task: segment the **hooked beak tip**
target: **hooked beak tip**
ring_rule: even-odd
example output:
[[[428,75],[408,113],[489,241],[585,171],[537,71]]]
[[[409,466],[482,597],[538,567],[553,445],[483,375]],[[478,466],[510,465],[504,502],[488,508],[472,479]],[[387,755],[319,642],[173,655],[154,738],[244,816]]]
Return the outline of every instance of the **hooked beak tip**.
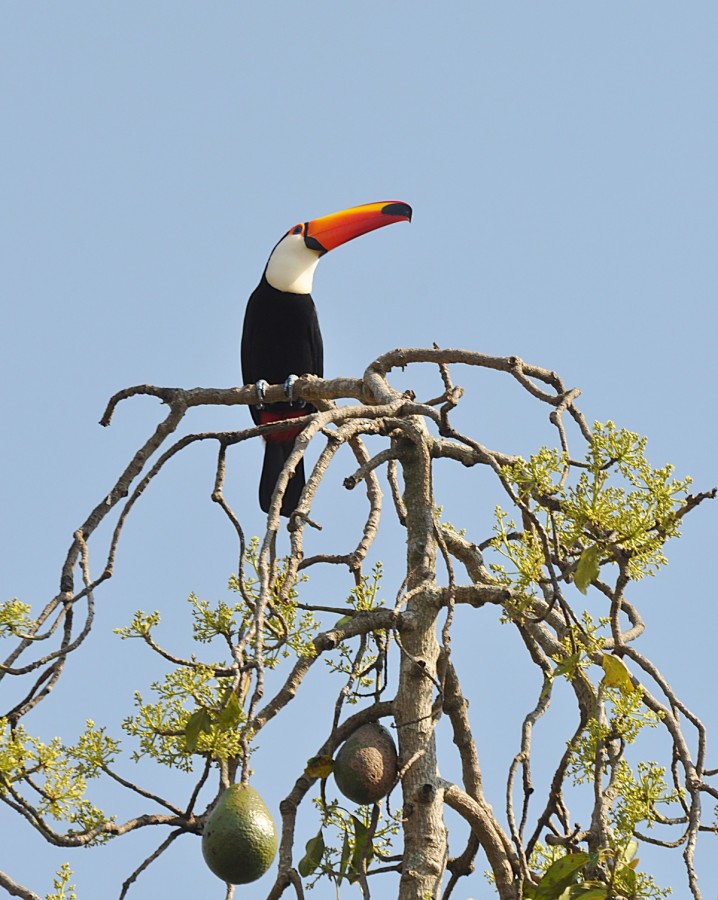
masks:
[[[398,217],[406,218],[409,221],[411,221],[413,212],[412,207],[403,202],[393,202],[384,206],[381,210],[382,214]]]

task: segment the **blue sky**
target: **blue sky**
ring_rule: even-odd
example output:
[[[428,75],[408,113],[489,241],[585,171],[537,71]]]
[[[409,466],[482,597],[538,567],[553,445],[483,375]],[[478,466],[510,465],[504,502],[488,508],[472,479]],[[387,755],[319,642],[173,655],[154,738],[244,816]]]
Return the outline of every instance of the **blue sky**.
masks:
[[[244,305],[275,242],[295,222],[374,199],[403,199],[414,206],[415,221],[362,238],[322,260],[313,285],[324,337],[327,375],[357,375],[380,353],[398,346],[459,346],[494,354],[515,354],[552,369],[582,389],[582,411],[649,436],[649,457],[656,466],[670,461],[700,489],[717,484],[714,382],[718,119],[718,9],[713,2],[490,3],[415,4],[112,2],[4,3],[0,9],[0,102],[3,124],[0,175],[0,284],[3,298],[0,481],[0,588],[40,608],[54,592],[72,533],[107,491],[162,412],[152,400],[135,400],[119,409],[109,430],[97,424],[109,395],[130,384],[231,386],[240,383],[238,348]],[[118,575],[99,592],[96,637],[70,664],[50,718],[27,727],[75,731],[89,715],[100,723],[129,712],[132,694],[157,668],[145,654],[110,635],[138,609],[162,608],[168,644],[188,642],[187,593],[223,597],[237,548],[212,503],[213,452],[195,450],[174,464],[139,508],[118,557]],[[708,505],[689,516],[681,542],[669,547],[670,568],[639,590],[648,629],[644,644],[688,703],[716,732],[713,560],[718,512]],[[330,720],[331,698],[324,716],[306,705],[268,731],[256,756],[256,784],[276,806]],[[507,637],[485,637],[481,625],[471,637],[477,712],[498,737],[479,746],[491,776],[519,740],[516,722],[503,722],[484,683],[495,676],[521,692],[511,654],[520,651]],[[542,415],[496,381],[488,395],[466,396],[466,421],[484,443],[526,455],[548,437]],[[96,852],[69,856],[82,898],[119,883],[161,837],[139,835]],[[155,897],[158,884],[175,897],[222,894],[188,837],[137,885],[132,897]],[[13,826],[0,866],[43,894],[65,854]],[[486,530],[493,500],[449,470],[437,480],[450,522]],[[259,533],[264,521],[254,501],[260,447],[236,454],[229,484],[248,533]],[[319,499],[340,550],[348,543],[356,497]],[[233,409],[195,413],[193,429],[244,427],[249,417]],[[658,882],[686,891],[678,852],[654,862]],[[488,896],[478,873],[455,896]],[[403,555],[401,533],[392,529],[383,559]],[[706,896],[718,885],[706,852],[701,858]],[[478,392],[482,384],[461,372],[456,379]],[[305,690],[324,696],[317,675]],[[298,758],[287,758],[288,732]]]

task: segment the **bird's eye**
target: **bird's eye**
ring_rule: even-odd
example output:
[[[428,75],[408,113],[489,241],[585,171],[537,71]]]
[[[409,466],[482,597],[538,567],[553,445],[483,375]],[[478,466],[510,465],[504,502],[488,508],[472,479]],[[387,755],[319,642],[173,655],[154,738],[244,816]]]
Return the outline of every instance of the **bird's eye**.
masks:
[[[301,225],[297,225],[292,229],[291,229],[290,233],[294,235],[302,234],[303,230],[303,226]]]

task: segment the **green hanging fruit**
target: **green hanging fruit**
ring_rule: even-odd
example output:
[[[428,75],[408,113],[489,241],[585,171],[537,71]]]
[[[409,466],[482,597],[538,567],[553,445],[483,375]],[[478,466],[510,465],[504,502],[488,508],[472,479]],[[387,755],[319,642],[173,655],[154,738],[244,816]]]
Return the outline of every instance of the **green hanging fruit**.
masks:
[[[212,872],[225,882],[232,884],[244,884],[258,880],[270,867],[277,851],[277,832],[271,816],[260,795],[248,785],[233,784],[223,793],[206,821],[202,838],[202,852],[206,863]]]

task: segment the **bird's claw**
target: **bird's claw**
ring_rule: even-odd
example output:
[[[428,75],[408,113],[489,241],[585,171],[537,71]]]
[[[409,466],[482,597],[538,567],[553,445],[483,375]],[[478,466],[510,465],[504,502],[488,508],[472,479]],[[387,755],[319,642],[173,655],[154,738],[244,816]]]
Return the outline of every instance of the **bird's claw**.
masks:
[[[286,379],[283,385],[286,397],[291,404],[302,408],[305,404],[305,401],[301,400],[294,401],[293,393],[294,391],[294,386],[298,379],[298,376],[294,374],[290,374]]]
[[[284,391],[289,403],[295,406],[302,407],[306,404],[302,399],[295,401],[293,396],[294,386],[298,379],[298,375],[290,374],[285,381],[283,385]],[[256,382],[255,387],[257,394],[257,399],[256,408],[263,409],[265,405],[265,399],[266,391],[269,386],[268,381],[261,379]]]
[[[265,396],[266,390],[268,386],[268,382],[263,379],[258,380],[255,385],[257,396],[257,401],[258,401],[256,405],[258,409],[264,408],[265,404]]]
[[[287,376],[287,377],[283,385],[284,391],[286,396],[290,403],[294,402],[293,401],[293,397],[294,385],[297,381],[297,377],[294,373]]]

